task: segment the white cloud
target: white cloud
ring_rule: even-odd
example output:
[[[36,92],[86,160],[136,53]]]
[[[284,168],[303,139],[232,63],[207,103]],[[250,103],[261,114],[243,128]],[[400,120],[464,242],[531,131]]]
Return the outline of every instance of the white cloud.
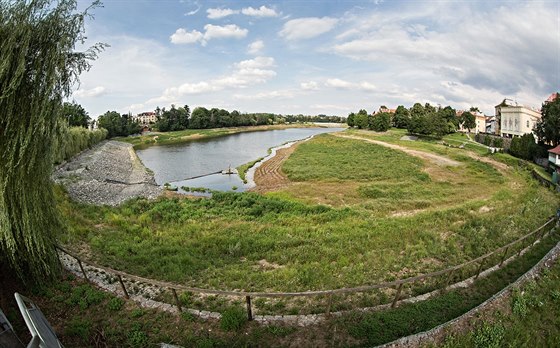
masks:
[[[249,8],[243,8],[241,11],[244,15],[258,17],[276,17],[279,15],[278,14],[273,8],[269,8],[263,5],[259,8],[247,7]]]
[[[300,83],[300,85],[301,89],[306,90],[318,90],[319,88],[319,86],[317,82],[313,81],[306,81],[308,82],[304,82]]]
[[[221,26],[208,24],[204,26],[205,33],[203,33],[196,30],[188,31],[183,28],[177,29],[175,33],[170,36],[170,41],[175,44],[191,44],[200,42],[202,45],[206,45],[209,40],[216,39],[230,38],[237,39],[243,38],[247,36],[248,30],[244,29],[232,24]]]
[[[290,90],[277,90],[275,91],[260,92],[255,94],[235,94],[234,97],[235,99],[244,100],[253,100],[276,99],[285,99],[294,97],[294,92]]]
[[[205,31],[204,36],[204,40],[210,40],[216,38],[235,38],[237,39],[246,37],[249,30],[241,28],[238,26],[233,24],[229,24],[224,26],[220,26],[209,24],[204,26]]]
[[[285,23],[282,30],[280,31],[279,35],[289,41],[296,40],[309,39],[318,36],[331,30],[338,22],[337,18],[325,17],[320,18],[316,17],[309,17],[307,18],[300,18],[291,20]]]
[[[274,58],[270,57],[266,57],[260,56],[259,57],[255,57],[254,59],[245,60],[235,64],[234,66],[239,69],[251,69],[270,68],[275,66],[275,62]]]
[[[251,54],[256,55],[261,53],[264,48],[264,42],[261,40],[257,40],[248,45],[248,53]]]
[[[441,86],[440,81],[452,81],[481,90],[495,90],[501,96],[522,94],[526,91],[538,91],[543,95],[558,87],[560,76],[558,65],[558,53],[560,49],[557,18],[550,16],[550,9],[543,2],[525,2],[515,5],[492,6],[481,9],[464,2],[447,2],[438,4],[435,8],[421,8],[413,4],[407,8],[403,7],[400,12],[374,13],[370,16],[355,16],[350,27],[336,38],[343,41],[332,46],[333,51],[342,56],[361,61],[372,61],[386,71],[393,70],[403,86],[407,75],[418,75],[419,71],[425,71],[424,78],[431,81],[433,86]],[[465,13],[460,17],[441,16],[441,13]],[[448,92],[444,90],[434,94],[446,96]],[[480,21],[480,18],[491,18],[493,21]],[[511,23],[524,23],[513,27]]]
[[[352,87],[353,85],[352,83],[347,81],[336,78],[331,78],[333,79],[327,79],[327,81],[325,83],[326,86],[329,87],[344,89],[348,89]]]
[[[365,81],[364,81],[359,84],[359,86],[360,88],[365,91],[376,91],[377,89],[377,87],[375,85]]]
[[[188,95],[193,95],[220,91],[226,89],[236,89],[249,87],[255,84],[264,83],[276,76],[276,72],[272,68],[276,65],[273,57],[259,57],[253,59],[241,61],[233,65],[234,69],[231,74],[212,79],[207,82],[205,81],[193,83],[188,82],[176,87],[167,88],[160,97],[154,98],[144,104],[151,104],[161,102],[167,102],[178,99],[183,96]]]
[[[101,86],[98,86],[91,89],[79,89],[73,93],[74,98],[75,97],[82,98],[90,98],[97,97],[103,95],[106,91],[105,87]]]
[[[177,44],[186,44],[195,43],[203,40],[204,36],[205,35],[196,30],[193,30],[189,32],[182,28],[178,28],[175,33],[170,36],[170,39],[172,43]]]
[[[227,8],[223,9],[217,8],[211,8],[207,9],[208,16],[206,16],[210,19],[218,19],[232,15],[237,14],[239,14],[239,12],[240,11]]]

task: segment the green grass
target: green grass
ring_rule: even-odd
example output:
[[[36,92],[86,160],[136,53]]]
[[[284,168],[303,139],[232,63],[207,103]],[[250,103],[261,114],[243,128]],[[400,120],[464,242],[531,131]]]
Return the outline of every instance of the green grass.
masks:
[[[545,269],[538,278],[527,283],[520,289],[514,291],[509,301],[509,307],[489,314],[473,323],[474,329],[445,337],[443,344],[447,347],[479,347],[484,342],[499,347],[505,346],[514,347],[560,347],[560,263],[556,262],[550,269]]]
[[[521,236],[545,221],[555,210],[557,199],[551,192],[533,183],[526,174],[512,172],[511,177],[505,178],[487,164],[460,157],[465,165],[432,175],[425,173],[421,160],[380,146],[331,136],[320,136],[301,145],[293,158],[286,163],[286,172],[304,182],[296,182],[297,192],[306,194],[304,184],[315,192],[326,187],[342,193],[344,199],[356,201],[349,205],[323,205],[303,199],[289,190],[266,196],[250,193],[215,193],[212,199],[190,199],[162,198],[154,202],[138,199],[116,208],[80,205],[68,201],[63,194],[59,195],[64,214],[69,223],[69,233],[59,237],[68,243],[89,245],[95,259],[105,265],[135,274],[202,287],[233,289],[290,291],[350,287],[393,279],[406,267],[408,275],[424,273],[471,259]],[[411,215],[392,216],[400,211],[408,212],[414,209],[423,210]],[[261,259],[277,266],[263,269]],[[479,212],[484,207],[488,213]]]
[[[558,234],[535,246],[531,251],[507,265],[500,270],[491,274],[487,277],[478,279],[470,288],[449,291],[439,296],[420,302],[412,304],[404,304],[394,309],[370,313],[356,313],[340,318],[341,326],[345,327],[351,336],[361,340],[363,346],[372,346],[389,342],[401,337],[428,330],[438,325],[457,317],[478,305],[511,283],[528,270],[546,254],[559,240]],[[540,335],[540,331],[530,331],[541,325],[527,324],[526,340],[517,340],[493,328],[485,328],[481,331],[468,337],[474,339],[478,336],[478,342],[498,341],[503,344],[508,342],[514,346],[524,346],[529,342],[531,335],[549,336],[545,333]],[[541,299],[532,299],[535,318],[544,311],[544,303],[540,306]],[[558,323],[558,319],[552,314],[548,314],[546,320],[537,320],[538,323],[544,323],[549,327]],[[558,283],[559,268],[557,264],[554,278]],[[553,298],[552,289],[546,291],[549,298]],[[552,332],[557,335],[559,331],[558,326]],[[474,344],[469,344],[468,346],[481,346]],[[560,307],[556,306],[556,314]],[[518,325],[523,325],[520,320]],[[547,323],[547,319],[553,321]]]
[[[330,289],[366,285],[430,272],[467,261],[508,243],[536,228],[553,215],[558,205],[558,196],[535,182],[525,170],[515,170],[502,173],[490,165],[466,156],[468,150],[453,149],[429,142],[417,144],[422,150],[444,155],[461,163],[455,167],[443,167],[405,153],[357,140],[322,135],[300,145],[282,168],[293,182],[285,188],[263,196],[255,193],[214,193],[211,199],[161,198],[155,201],[136,199],[117,207],[94,207],[71,202],[63,191],[58,190],[57,195],[69,231],[58,236],[71,249],[85,250],[100,264],[142,276],[204,288],[256,291],[297,291]],[[260,301],[258,310],[272,313],[280,311],[286,313],[315,312],[324,309],[324,303],[297,299],[293,301]],[[385,294],[381,292],[371,298],[351,299],[342,303],[349,308],[383,302]],[[191,300],[195,307],[220,308],[229,305],[194,296]],[[398,133],[388,133],[387,137],[400,137]]]

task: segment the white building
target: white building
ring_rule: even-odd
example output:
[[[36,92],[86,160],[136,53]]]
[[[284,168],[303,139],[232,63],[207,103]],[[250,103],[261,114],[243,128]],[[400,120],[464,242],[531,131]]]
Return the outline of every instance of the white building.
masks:
[[[155,123],[157,120],[156,113],[154,112],[144,112],[139,114],[134,118],[142,125],[147,125]]]
[[[500,136],[509,138],[518,137],[530,133],[534,133],[533,130],[536,124],[541,118],[541,113],[535,109],[509,102],[505,98],[503,102],[495,107],[497,120],[499,120],[499,128],[495,129]]]

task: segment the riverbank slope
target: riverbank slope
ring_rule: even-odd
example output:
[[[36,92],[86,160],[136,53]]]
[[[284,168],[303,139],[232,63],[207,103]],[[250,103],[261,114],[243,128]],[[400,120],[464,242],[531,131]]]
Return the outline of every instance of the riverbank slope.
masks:
[[[71,198],[79,202],[97,205],[109,205],[116,206],[129,199],[137,197],[155,198],[161,194],[162,190],[155,182],[153,175],[141,162],[134,151],[132,144],[116,141],[104,141],[90,150],[86,150],[68,162],[58,167],[53,174],[54,181],[64,185]]]

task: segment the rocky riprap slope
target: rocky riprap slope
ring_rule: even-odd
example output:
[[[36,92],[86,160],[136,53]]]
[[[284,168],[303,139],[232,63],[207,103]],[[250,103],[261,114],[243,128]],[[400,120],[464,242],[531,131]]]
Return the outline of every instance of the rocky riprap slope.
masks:
[[[63,184],[66,188],[71,198],[79,202],[97,205],[118,205],[129,199],[137,197],[155,198],[161,194],[162,190],[155,182],[153,175],[141,162],[134,151],[131,144],[115,141],[104,141],[90,150],[86,150],[66,163],[57,167],[53,175],[55,182]]]

